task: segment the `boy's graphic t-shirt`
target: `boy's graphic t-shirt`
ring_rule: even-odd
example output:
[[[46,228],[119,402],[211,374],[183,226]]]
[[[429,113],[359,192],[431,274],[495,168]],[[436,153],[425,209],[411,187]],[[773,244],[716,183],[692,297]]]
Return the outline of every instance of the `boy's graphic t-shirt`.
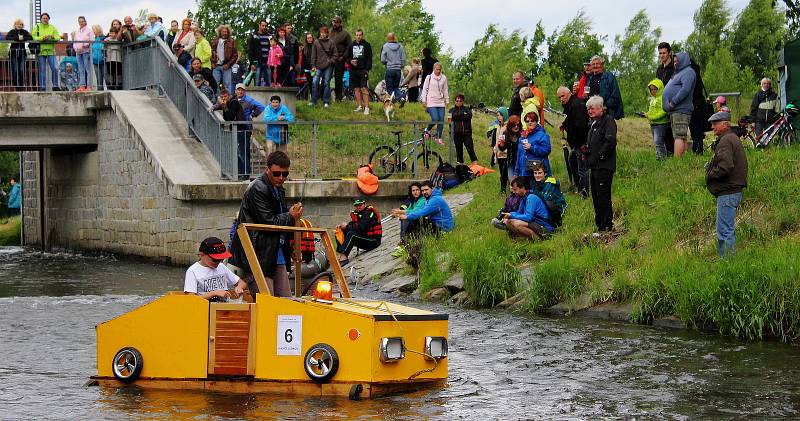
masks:
[[[184,292],[188,292],[202,294],[217,290],[227,290],[236,285],[238,278],[225,264],[221,263],[215,268],[210,268],[202,265],[197,261],[187,271],[185,277]]]

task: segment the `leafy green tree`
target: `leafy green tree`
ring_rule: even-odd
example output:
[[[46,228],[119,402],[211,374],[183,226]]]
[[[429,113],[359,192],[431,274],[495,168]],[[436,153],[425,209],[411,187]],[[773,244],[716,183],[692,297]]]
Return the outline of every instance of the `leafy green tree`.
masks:
[[[19,152],[7,151],[2,151],[0,154],[0,177],[6,182],[9,177],[16,177],[19,182],[19,175],[20,171],[19,162]]]
[[[773,77],[777,75],[776,71],[778,51],[783,45],[786,32],[786,19],[783,13],[777,6],[773,0],[751,0],[748,5],[744,8],[737,18],[731,34],[733,57],[741,68],[750,67],[757,77]]]
[[[685,43],[685,49],[693,60],[703,69],[709,59],[719,47],[721,42],[725,35],[725,30],[729,23],[731,12],[725,0],[704,0],[701,6],[695,13],[693,18],[694,24],[694,31],[690,34]],[[673,51],[679,51],[673,48]]]
[[[359,28],[364,30],[364,38],[372,45],[373,53],[373,67],[370,73],[370,87],[374,85],[384,78],[385,67],[380,61],[380,53],[388,32],[393,32],[399,43],[403,45],[408,60],[422,57],[421,50],[426,47],[431,49],[433,56],[443,63],[444,71],[448,74],[450,59],[447,54],[443,54],[441,41],[434,25],[434,17],[425,11],[420,0],[390,0],[380,5],[376,0],[357,0],[353,5],[349,21],[345,23],[352,33]]]
[[[528,54],[534,66],[530,69],[531,73],[538,75],[544,62],[545,57],[542,51],[542,47],[546,40],[545,30],[541,20],[538,20],[533,36],[530,39],[528,50]]]
[[[319,27],[323,25],[330,26],[333,15],[341,15],[346,25],[353,5],[351,0],[255,0],[231,2],[227,0],[198,0],[198,10],[195,17],[201,28],[205,29],[210,39],[218,26],[224,24],[230,25],[234,36],[242,48],[246,45],[245,39],[257,28],[258,22],[265,18],[272,28],[291,22],[294,26],[295,35],[308,31],[316,34]]]
[[[743,101],[741,110],[732,110],[735,112],[749,113],[749,100],[754,94],[757,87],[757,83],[752,69],[748,67],[741,69],[735,62],[729,43],[725,42],[714,53],[702,71],[702,75],[705,86],[708,93],[721,92],[740,92],[740,99]]]
[[[517,30],[508,34],[498,29],[496,25],[490,24],[482,38],[476,40],[471,50],[463,58],[456,60],[451,77],[451,85],[458,91],[464,93],[470,103],[483,102],[492,106],[506,105],[510,102],[511,86],[511,78],[514,71],[531,69],[535,63],[533,59],[528,53],[528,39]]]
[[[657,65],[657,57],[655,53],[661,34],[661,28],[651,28],[651,21],[643,8],[632,18],[623,35],[615,35],[615,52],[612,54],[608,68],[616,74],[625,107],[630,110],[646,111],[647,103],[647,83],[654,78]]]
[[[547,38],[548,50],[547,61],[551,68],[551,74],[558,83],[571,84],[583,70],[583,63],[596,54],[602,54],[603,50],[602,42],[604,38],[592,32],[592,22],[584,10],[580,10],[562,29],[557,29]]]

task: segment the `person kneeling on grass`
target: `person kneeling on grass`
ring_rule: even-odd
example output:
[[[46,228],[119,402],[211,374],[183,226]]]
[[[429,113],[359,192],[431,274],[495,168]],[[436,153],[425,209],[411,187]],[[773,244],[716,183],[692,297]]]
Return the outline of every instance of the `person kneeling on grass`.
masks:
[[[517,212],[503,213],[503,223],[506,225],[510,235],[519,235],[534,240],[539,239],[543,239],[555,230],[549,221],[549,214],[543,201],[537,196],[533,192],[529,192],[524,177],[517,177],[512,182],[512,188],[516,188],[517,194],[521,199]]]
[[[227,250],[223,241],[215,237],[209,237],[202,241],[199,248],[199,260],[186,270],[184,292],[188,294],[195,294],[210,301],[223,302],[229,299],[238,299],[246,287],[246,282],[234,274],[225,264],[221,264],[224,259],[231,257],[231,253]],[[231,287],[235,288],[231,291],[227,290]]]
[[[427,233],[437,234],[442,231],[447,232],[451,231],[454,227],[454,220],[448,204],[444,199],[440,188],[432,189],[432,184],[428,181],[424,181],[421,185],[421,190],[422,194],[427,200],[425,206],[420,209],[408,212],[402,209],[392,209],[391,215],[400,219],[411,221],[406,231],[406,235],[417,235]]]
[[[503,220],[505,214],[508,214],[516,211],[519,207],[521,199],[517,192],[517,188],[512,184],[510,188],[511,189],[511,193],[507,198],[502,209],[499,211],[498,216],[492,219],[491,223],[493,227],[504,230],[508,228]]]
[[[377,210],[370,205],[367,205],[364,199],[356,199],[353,204],[355,209],[350,212],[351,221],[342,223],[337,227],[342,230],[344,234],[344,239],[343,243],[337,245],[337,256],[341,265],[345,265],[349,263],[349,254],[353,247],[357,247],[365,251],[370,251],[380,246],[382,234],[382,225],[380,216]]]

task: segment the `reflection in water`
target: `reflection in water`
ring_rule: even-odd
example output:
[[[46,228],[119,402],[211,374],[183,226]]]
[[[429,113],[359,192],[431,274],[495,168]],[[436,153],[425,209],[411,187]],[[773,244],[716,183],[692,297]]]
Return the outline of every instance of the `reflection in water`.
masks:
[[[358,420],[600,418],[728,418],[750,416],[761,418],[797,417],[800,406],[800,363],[796,347],[775,343],[747,343],[703,333],[667,331],[648,327],[573,319],[553,319],[511,316],[503,312],[466,310],[405,301],[414,305],[450,313],[450,378],[446,387],[356,403],[345,399],[143,389],[133,386],[117,389],[82,387],[88,376],[95,373],[95,325],[148,302],[168,290],[181,288],[184,269],[99,258],[0,250],[0,418],[57,419],[300,419]],[[358,297],[388,298],[375,292],[356,290]]]

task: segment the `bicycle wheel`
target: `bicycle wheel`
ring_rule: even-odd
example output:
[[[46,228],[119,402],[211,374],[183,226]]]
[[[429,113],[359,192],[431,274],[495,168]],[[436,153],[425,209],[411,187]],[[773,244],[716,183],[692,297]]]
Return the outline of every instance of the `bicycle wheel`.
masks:
[[[383,145],[376,148],[369,156],[369,163],[373,165],[372,172],[380,179],[385,179],[391,176],[397,170],[397,155],[395,150],[391,146]]]
[[[412,168],[412,175],[416,170],[416,177],[429,177],[434,170],[443,162],[440,156],[437,152],[428,150],[424,154],[422,153],[418,154],[416,158],[415,164]]]
[[[780,146],[790,146],[791,144],[796,142],[796,134],[793,130],[787,129],[782,132],[780,138]]]
[[[756,142],[752,134],[748,134],[742,137],[741,140],[742,143],[745,148],[752,148],[752,149],[756,148]]]

